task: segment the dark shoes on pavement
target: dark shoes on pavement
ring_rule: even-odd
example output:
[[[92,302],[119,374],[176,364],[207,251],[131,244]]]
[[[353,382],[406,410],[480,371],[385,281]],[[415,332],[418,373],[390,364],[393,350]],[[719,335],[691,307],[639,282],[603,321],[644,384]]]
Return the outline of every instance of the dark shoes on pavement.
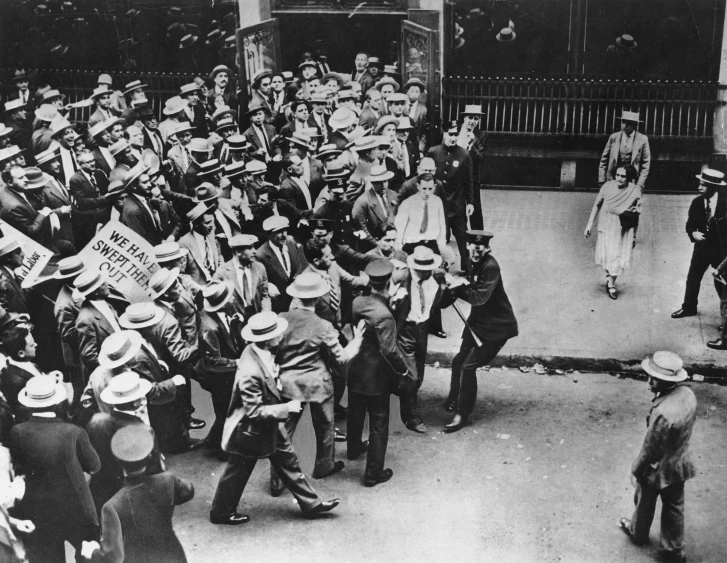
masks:
[[[333,465],[328,471],[320,474],[313,473],[312,477],[315,479],[322,479],[333,475],[341,471],[345,466],[343,461],[337,460]]]
[[[187,422],[186,426],[190,430],[198,430],[203,428],[206,426],[206,422],[200,419],[192,418]]]
[[[248,515],[243,515],[237,512],[233,512],[233,513],[223,517],[217,516],[210,514],[210,523],[218,525],[222,524],[227,525],[238,525],[246,523],[251,519]]]
[[[675,319],[692,316],[696,316],[698,312],[694,311],[685,311],[685,310],[680,308],[680,309],[671,314],[671,317]]]
[[[313,508],[307,511],[303,512],[304,517],[311,519],[315,518],[327,512],[329,512],[338,506],[340,501],[337,497],[327,501],[323,501],[319,504]]]
[[[452,433],[457,431],[467,424],[467,419],[459,414],[455,414],[451,422],[445,425],[444,429],[446,433]]]
[[[447,412],[451,413],[455,411],[457,404],[457,400],[448,398],[445,402],[443,406],[446,412]]]
[[[707,342],[707,347],[717,350],[727,350],[727,342],[726,342],[721,339],[717,339],[717,340]]]
[[[410,430],[421,434],[425,434],[427,432],[427,428],[424,423],[420,420],[411,420],[405,423],[406,427]]]
[[[347,435],[339,429],[335,427],[335,436],[334,438],[335,442],[346,442],[347,440]]]
[[[352,450],[349,446],[347,454],[348,459],[352,461],[358,459],[363,453],[367,452],[369,443],[368,441],[362,441],[359,446]]]
[[[448,335],[447,334],[445,331],[441,330],[437,331],[431,332],[429,334],[441,339],[446,339]]]
[[[389,481],[393,476],[393,470],[389,469],[384,469],[379,475],[372,479],[368,478],[364,478],[364,486],[368,487],[372,487],[385,482]]]

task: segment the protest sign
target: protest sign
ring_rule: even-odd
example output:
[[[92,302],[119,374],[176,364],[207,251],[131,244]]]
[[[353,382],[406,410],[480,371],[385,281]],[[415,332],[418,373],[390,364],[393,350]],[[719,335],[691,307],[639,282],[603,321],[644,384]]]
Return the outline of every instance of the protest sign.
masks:
[[[8,224],[4,221],[0,221],[0,228],[4,236],[17,240],[25,256],[21,267],[16,270],[16,274],[23,280],[21,288],[29,288],[36,284],[41,273],[47,265],[54,253],[50,250],[36,242]]]
[[[132,303],[150,300],[150,294],[148,290],[149,280],[159,267],[155,260],[153,246],[139,235],[118,221],[111,221],[105,225],[79,254],[87,268],[97,268],[108,277],[109,283],[121,293]]]

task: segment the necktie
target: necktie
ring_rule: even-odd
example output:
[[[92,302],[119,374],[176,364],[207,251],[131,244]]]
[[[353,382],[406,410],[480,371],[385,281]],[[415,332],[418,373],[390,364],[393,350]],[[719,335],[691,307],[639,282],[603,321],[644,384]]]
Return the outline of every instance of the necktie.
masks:
[[[270,154],[270,146],[268,137],[264,128],[264,127],[257,126],[264,140],[265,144],[265,148],[267,153]]]
[[[418,283],[418,287],[420,303],[421,312],[423,315],[426,309],[426,305],[425,294],[423,284],[423,280],[419,280]]]
[[[283,265],[286,272],[286,274],[290,275],[290,267],[288,259],[284,250],[286,249],[282,248],[281,247],[280,251],[283,262]]]
[[[251,290],[248,277],[249,268],[242,268],[243,292],[243,301],[246,306],[248,306],[251,300]]]
[[[326,274],[326,278],[329,286],[329,299],[331,308],[335,311],[339,311],[340,302],[339,297],[335,288],[332,282],[330,275]]]
[[[91,183],[94,189],[95,194],[97,195],[99,194],[99,190],[97,182],[94,174],[90,173],[88,176]]]
[[[211,246],[207,237],[205,237],[205,267],[210,274],[214,273],[215,268],[213,267],[213,263]]]
[[[427,231],[428,227],[429,218],[428,199],[423,201],[425,201],[422,221],[420,229],[420,234],[424,234]]]
[[[187,147],[182,146],[181,149],[181,153],[183,168],[183,173],[184,171],[185,173],[189,166],[189,154],[186,148]]]

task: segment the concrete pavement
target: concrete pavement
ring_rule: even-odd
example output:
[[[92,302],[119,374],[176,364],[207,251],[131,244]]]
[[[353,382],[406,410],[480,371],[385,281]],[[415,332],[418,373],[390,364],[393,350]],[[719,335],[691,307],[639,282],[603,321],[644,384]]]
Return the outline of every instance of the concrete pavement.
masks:
[[[595,262],[595,235],[585,240],[583,233],[596,194],[580,192],[484,190],[482,196],[485,229],[493,230],[492,250],[501,267],[505,286],[519,323],[520,335],[505,346],[495,364],[530,365],[537,361],[553,367],[614,371],[632,371],[645,355],[659,349],[673,350],[683,357],[690,371],[708,377],[721,377],[727,358],[727,353],[706,348],[706,342],[719,336],[717,328],[720,323],[719,304],[709,272],[703,281],[698,316],[677,320],[670,319],[670,314],[681,306],[692,247],[684,228],[691,196],[646,194],[631,271],[618,278],[619,298],[613,302],[605,292],[605,273]],[[462,323],[452,310],[444,310],[444,326],[450,337],[445,340],[429,337],[430,362],[449,363],[461,340]]]

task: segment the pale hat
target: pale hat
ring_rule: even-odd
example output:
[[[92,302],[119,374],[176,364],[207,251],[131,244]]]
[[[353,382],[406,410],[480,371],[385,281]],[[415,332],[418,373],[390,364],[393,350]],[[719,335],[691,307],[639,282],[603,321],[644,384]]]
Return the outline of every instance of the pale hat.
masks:
[[[128,306],[123,314],[119,318],[119,325],[130,330],[135,330],[148,327],[153,326],[160,322],[165,314],[164,310],[151,301],[146,302],[135,303]]]
[[[147,84],[145,84],[141,83],[141,80],[134,80],[134,81],[127,83],[124,90],[123,94],[128,94],[137,89],[147,87]]]
[[[94,99],[100,96],[113,94],[113,90],[108,87],[108,85],[103,84],[94,89],[90,97]]]
[[[228,242],[229,247],[231,248],[250,247],[255,245],[258,241],[257,236],[250,234],[239,234],[232,236]]]
[[[223,308],[230,300],[233,294],[230,288],[226,283],[219,281],[214,281],[209,283],[203,288],[204,306],[205,311],[210,312],[216,312]]]
[[[356,115],[350,108],[338,108],[331,116],[328,121],[329,126],[334,130],[340,130],[345,129],[358,121]]]
[[[642,367],[646,373],[655,378],[665,381],[678,383],[686,380],[689,377],[685,369],[683,369],[683,361],[677,354],[669,351],[657,351],[651,356],[647,356],[641,363]]]
[[[620,120],[624,121],[637,122],[641,122],[639,112],[636,112],[623,110],[621,115]]]
[[[302,147],[306,149],[310,148],[311,141],[311,137],[299,131],[297,131],[292,134],[292,136],[288,138],[288,142]]]
[[[77,276],[85,272],[86,268],[80,256],[71,256],[61,259],[58,263],[58,268],[53,277],[56,279],[66,279]]]
[[[374,165],[370,170],[370,172],[367,178],[370,182],[382,182],[390,179],[394,177],[394,173],[387,169],[385,165]]]
[[[391,115],[386,115],[381,117],[380,117],[376,124],[374,132],[375,134],[379,134],[383,129],[386,125],[391,124],[395,125],[398,129],[399,119]]]
[[[113,333],[105,338],[100,347],[98,358],[98,362],[101,367],[105,369],[114,369],[126,364],[139,352],[143,343],[143,338],[137,331],[131,330],[122,330]]]
[[[262,226],[264,231],[269,232],[274,232],[285,229],[289,228],[290,224],[288,218],[281,215],[274,215],[264,220]]]
[[[154,247],[155,260],[160,264],[178,259],[188,254],[187,248],[183,248],[176,242],[172,241],[163,243]]]
[[[440,266],[442,262],[442,257],[434,252],[429,248],[425,246],[416,246],[412,254],[408,256],[407,261],[408,266],[415,270],[434,270]]]
[[[511,27],[506,27],[501,29],[501,31],[497,34],[496,38],[498,42],[504,43],[514,41],[516,38],[516,34]]]
[[[209,208],[203,203],[199,203],[187,213],[187,217],[190,222],[194,222],[208,212]]]
[[[15,110],[26,106],[26,105],[21,99],[17,98],[9,101],[5,103],[5,110],[6,112],[10,112]]]
[[[483,115],[482,108],[481,104],[470,104],[465,106],[464,110],[459,114],[464,116],[469,115]]]
[[[288,295],[301,299],[311,299],[321,297],[330,291],[329,283],[319,274],[314,272],[306,272],[297,276],[292,283],[287,287],[286,291]]]
[[[705,183],[718,186],[723,186],[727,185],[727,182],[724,181],[725,176],[722,172],[712,169],[708,168],[704,168],[699,175],[696,175],[696,178]]]
[[[387,103],[391,104],[394,103],[405,103],[409,100],[406,94],[396,92],[389,95],[386,99]]]
[[[382,86],[389,85],[393,86],[395,91],[398,92],[400,88],[399,84],[396,80],[389,76],[386,76],[377,82],[376,81],[375,87],[379,90],[381,90]]]
[[[397,131],[406,131],[413,130],[414,126],[411,121],[411,119],[407,116],[403,116],[398,119]]]
[[[207,140],[203,138],[192,138],[186,148],[191,152],[200,153],[208,153],[210,149],[209,148],[209,144]]]
[[[193,82],[180,86],[180,96],[187,95],[194,92],[201,92],[201,87],[197,84]]]
[[[253,159],[245,164],[245,172],[253,175],[265,173],[267,170],[267,165],[261,161]]]
[[[43,104],[38,108],[34,112],[36,118],[42,121],[46,122],[50,122],[58,116],[58,111],[56,107],[50,104]]]
[[[100,398],[104,403],[111,405],[115,405],[133,402],[146,396],[152,388],[152,383],[146,379],[142,379],[138,373],[131,371],[125,371],[113,377],[109,382],[106,388],[101,391]]]
[[[37,154],[36,157],[36,163],[39,165],[53,160],[60,157],[60,146],[56,144],[55,146],[52,146],[48,149]]]
[[[174,133],[172,134],[177,135],[184,132],[190,132],[194,130],[196,128],[189,122],[185,121],[181,123],[175,128]]]
[[[129,143],[126,139],[122,138],[117,141],[110,146],[108,150],[113,157],[119,154],[130,147]]]
[[[234,75],[233,71],[225,65],[217,65],[212,71],[209,76],[210,80],[214,80],[217,75],[222,72],[227,73],[229,77],[233,77]]]
[[[75,126],[64,117],[59,115],[53,121],[50,126],[51,136],[54,137],[66,130]]]
[[[175,283],[178,278],[181,270],[177,267],[170,269],[163,267],[153,274],[149,281],[149,287],[152,299],[156,299],[160,297]]]
[[[165,115],[173,115],[178,113],[182,111],[187,107],[187,103],[178,96],[174,96],[166,100],[164,109],[161,111]]]
[[[111,118],[97,123],[90,128],[89,129],[89,136],[92,138],[109,129],[113,126],[118,123],[122,123],[125,121],[119,117],[113,117]]]
[[[65,386],[57,381],[54,376],[46,375],[32,377],[26,384],[24,389],[20,391],[18,398],[18,402],[27,407],[36,409],[50,407],[54,405],[62,403],[67,397]]]
[[[246,325],[242,330],[242,337],[248,342],[261,342],[273,339],[283,334],[288,326],[288,321],[270,310],[255,314],[251,317]]]
[[[382,146],[389,146],[389,141],[380,136],[365,136],[357,139],[353,142],[353,150],[356,152],[360,152],[370,150]],[[395,118],[395,122],[397,121]]]
[[[87,270],[79,275],[74,281],[73,284],[75,289],[74,294],[84,297],[88,296],[100,287],[106,281],[106,277],[97,269],[93,270]]]
[[[348,142],[345,146],[346,149],[349,149],[361,140],[362,138],[367,136],[371,131],[370,129],[358,126],[353,130],[345,135]],[[388,140],[387,142],[384,144],[388,144]]]
[[[19,242],[15,239],[9,236],[5,236],[0,239],[0,257],[4,256],[20,248]]]

